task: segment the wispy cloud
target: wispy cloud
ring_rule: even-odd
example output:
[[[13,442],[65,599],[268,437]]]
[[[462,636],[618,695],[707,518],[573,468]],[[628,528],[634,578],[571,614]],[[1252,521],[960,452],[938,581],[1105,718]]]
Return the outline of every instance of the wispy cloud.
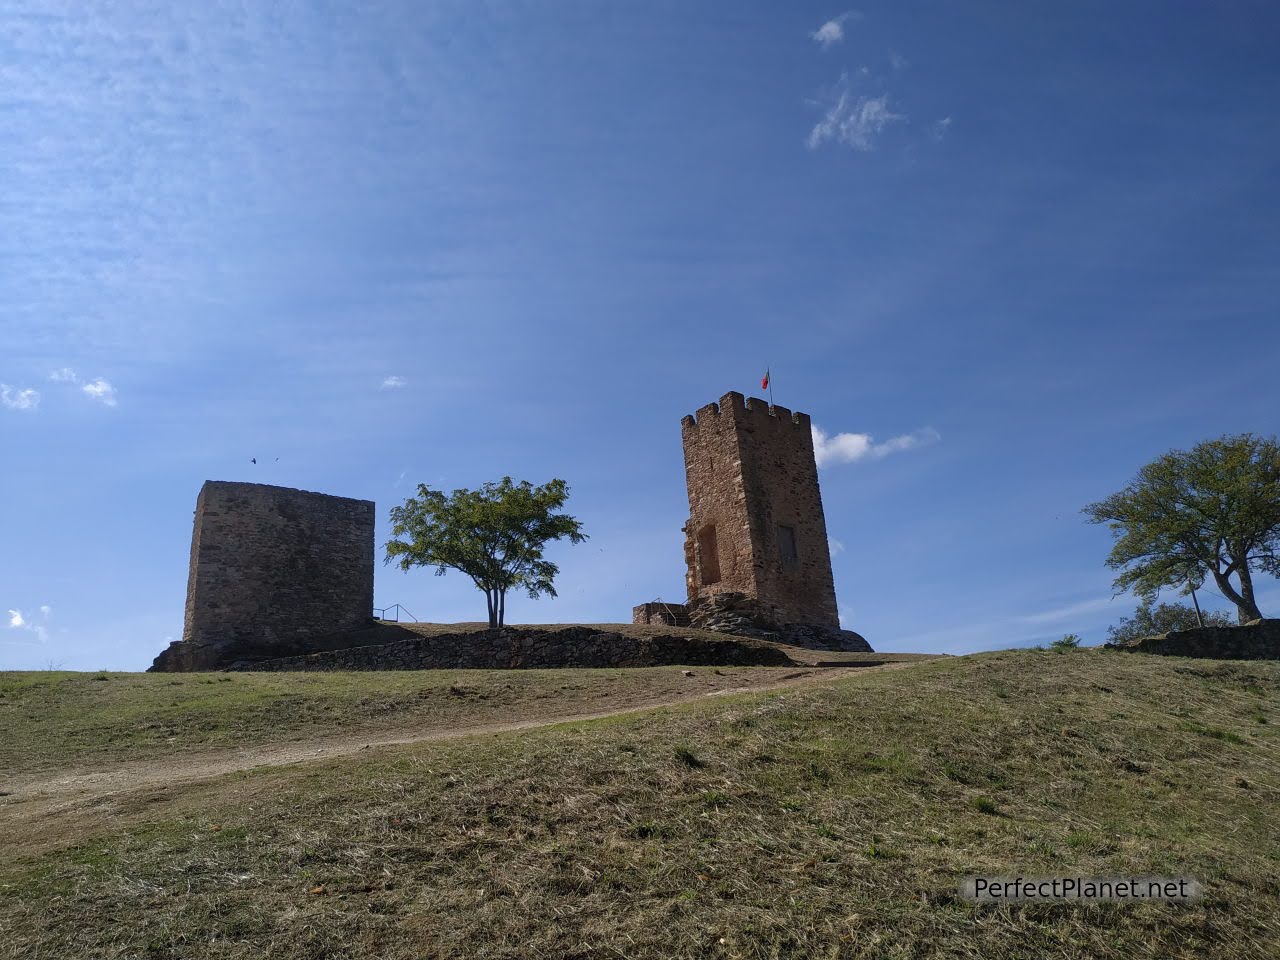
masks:
[[[891,50],[889,53],[889,60],[893,70],[898,71],[904,70],[910,65],[908,60],[896,51]]]
[[[406,386],[407,382],[404,377],[393,375],[385,378],[381,384],[381,389],[397,389]]]
[[[930,136],[936,142],[940,142],[947,134],[953,122],[951,117],[947,116],[934,122],[930,129]]]
[[[845,432],[829,435],[817,425],[811,425],[816,462],[819,467],[862,460],[879,460],[891,454],[933,444],[941,439],[940,433],[932,427],[927,427],[877,443],[870,434]]]
[[[1065,606],[1059,607],[1036,613],[1023,615],[1013,618],[1019,622],[1030,624],[1039,624],[1052,623],[1072,619],[1081,615],[1096,612],[1110,607],[1114,603],[1115,597],[1100,597]]]
[[[840,540],[833,538],[829,538],[829,552],[832,557],[836,556],[845,551],[845,546]]]
[[[115,388],[106,380],[100,377],[93,381],[83,384],[81,388],[82,392],[92,400],[110,407],[117,407],[117,397]]]
[[[844,24],[849,21],[860,19],[861,15],[858,11],[849,10],[825,22],[809,36],[824,50],[844,40]]]
[[[38,407],[40,396],[39,392],[30,388],[20,388],[5,384],[0,384],[0,404],[9,409],[21,411],[33,411]]]
[[[861,152],[874,150],[876,138],[891,124],[906,121],[906,115],[894,113],[887,93],[874,97],[856,94],[851,88],[846,75],[837,86],[833,97],[828,100],[823,118],[812,128],[806,142],[809,150],[815,150],[827,142],[843,144]]]
[[[48,630],[45,624],[53,612],[48,604],[39,606],[40,616],[40,621],[34,622],[23,614],[20,609],[8,609],[8,629],[33,634],[39,643],[45,643],[48,638]]]
[[[1047,642],[1064,630],[1078,632],[1097,623],[1099,614],[1108,610],[1117,610],[1117,599],[1110,597],[1099,597],[1034,613],[1009,614],[986,620],[971,622],[961,626],[928,631],[908,636],[896,641],[899,649],[926,649],[938,652],[963,653],[986,649],[1003,649]]]
[[[90,381],[82,381],[76,371],[69,367],[63,367],[50,372],[49,377],[50,382],[63,383],[78,387],[85,396],[94,401],[110,407],[118,406],[118,399],[115,387],[104,378],[99,377]]]

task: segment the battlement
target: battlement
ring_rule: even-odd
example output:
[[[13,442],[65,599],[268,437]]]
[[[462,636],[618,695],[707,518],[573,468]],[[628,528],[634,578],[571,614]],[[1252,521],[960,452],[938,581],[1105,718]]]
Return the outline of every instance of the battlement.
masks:
[[[686,415],[681,419],[682,431],[687,432],[708,425],[709,420],[715,422],[727,412],[735,421],[743,421],[749,418],[767,417],[780,423],[788,423],[810,429],[811,418],[807,413],[793,412],[787,408],[771,404],[761,398],[745,397],[742,393],[731,391],[723,396],[719,401],[708,404],[698,409],[695,414]]]
[[[809,416],[734,391],[681,420],[691,519],[685,526],[686,585],[690,606],[721,593],[734,592],[751,597],[776,611],[780,621],[837,627],[838,617]]]

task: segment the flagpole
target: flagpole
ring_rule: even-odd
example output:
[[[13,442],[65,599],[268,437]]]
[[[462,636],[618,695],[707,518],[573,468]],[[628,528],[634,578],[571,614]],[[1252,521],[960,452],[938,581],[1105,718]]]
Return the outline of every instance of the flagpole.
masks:
[[[768,369],[769,375],[768,384],[769,400],[770,408],[774,406],[772,393],[773,379],[771,373],[771,367]]]

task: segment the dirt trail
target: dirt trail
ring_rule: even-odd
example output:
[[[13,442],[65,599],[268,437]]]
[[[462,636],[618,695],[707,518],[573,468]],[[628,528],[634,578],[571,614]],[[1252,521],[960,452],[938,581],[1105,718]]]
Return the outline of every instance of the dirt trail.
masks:
[[[607,711],[568,713],[507,722],[470,723],[388,730],[359,730],[300,742],[259,744],[244,749],[204,751],[155,759],[129,761],[105,770],[68,770],[53,776],[34,775],[8,783],[9,796],[0,797],[0,810],[5,821],[54,813],[60,808],[89,804],[118,793],[189,784],[263,766],[280,766],[334,758],[375,748],[518,731],[557,724],[619,716],[723,695],[780,689],[862,673],[911,666],[904,661],[857,667],[802,667],[780,679],[688,694],[644,697]]]
[[[615,717],[725,695],[792,688],[858,674],[910,667],[913,662],[892,662],[866,666],[801,667],[779,680],[681,695],[647,697],[610,710],[567,714],[498,723],[479,723],[392,730],[363,730],[301,742],[262,744],[240,750],[205,751],[156,759],[129,761],[105,770],[69,770],[52,777],[31,776],[6,785],[10,793],[0,798],[0,851],[17,847],[26,853],[73,836],[92,823],[102,827],[121,815],[146,807],[151,801],[175,799],[177,792],[229,774],[258,768],[291,765],[352,755],[369,749],[521,731],[564,723]]]

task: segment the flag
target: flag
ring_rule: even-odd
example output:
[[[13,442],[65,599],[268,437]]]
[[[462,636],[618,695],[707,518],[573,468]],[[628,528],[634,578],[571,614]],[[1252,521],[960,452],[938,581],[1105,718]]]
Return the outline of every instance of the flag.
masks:
[[[761,381],[761,389],[768,389],[770,380],[770,372],[767,368],[766,372]]]

